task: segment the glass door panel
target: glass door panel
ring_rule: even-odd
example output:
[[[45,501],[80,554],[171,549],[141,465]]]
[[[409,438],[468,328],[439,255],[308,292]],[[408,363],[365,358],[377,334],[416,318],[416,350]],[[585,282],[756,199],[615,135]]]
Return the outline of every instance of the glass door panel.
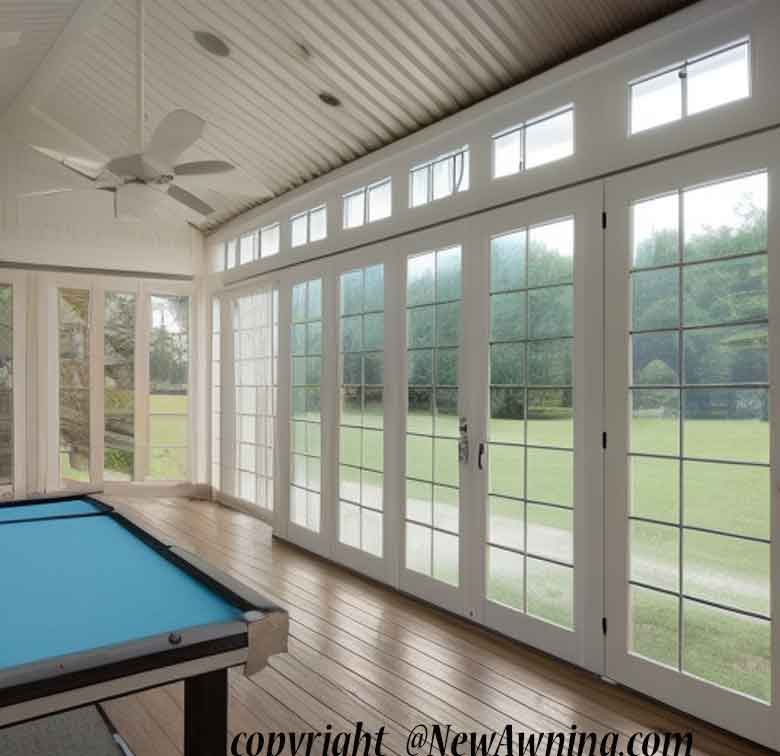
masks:
[[[765,726],[772,708],[775,683],[772,567],[774,546],[772,508],[771,384],[770,279],[772,268],[768,232],[770,171],[760,150],[751,158],[750,140],[728,153],[721,151],[677,161],[614,182],[614,213],[624,215],[609,238],[609,251],[616,255],[609,274],[615,291],[621,277],[623,292],[607,302],[610,309],[627,315],[613,330],[616,357],[609,368],[608,396],[612,396],[609,463],[611,495],[608,523],[620,545],[614,557],[608,552],[610,622],[617,631],[608,637],[608,669],[613,677],[770,745]],[[745,716],[758,723],[749,733]],[[614,571],[625,553],[625,568]]]

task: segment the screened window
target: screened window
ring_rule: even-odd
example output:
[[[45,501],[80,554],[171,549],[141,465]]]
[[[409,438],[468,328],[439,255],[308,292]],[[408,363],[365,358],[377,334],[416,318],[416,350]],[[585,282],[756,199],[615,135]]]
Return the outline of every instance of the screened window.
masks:
[[[631,122],[630,130],[633,134],[735,101],[750,96],[750,43],[746,40],[686,61],[665,71],[649,76],[630,84]]]
[[[341,397],[339,467],[339,541],[380,558],[383,552],[383,493],[384,473],[383,435],[384,417],[384,269],[381,264],[342,274],[340,279],[341,301],[340,335],[341,365]]]
[[[290,522],[319,533],[321,520],[321,387],[322,365],[322,279],[314,279],[292,287],[292,327],[291,338],[292,374],[291,467]]]
[[[343,197],[343,228],[353,228],[389,217],[392,211],[392,183],[390,177],[376,183],[351,192]]]
[[[413,167],[410,171],[410,207],[417,207],[451,195],[457,192],[467,191],[469,187],[469,147],[465,146],[458,150],[438,157],[433,160]]]
[[[493,137],[493,177],[497,178],[514,174],[570,156],[574,153],[574,106],[569,106],[564,109],[553,112],[527,122],[519,124]]]
[[[221,304],[219,299],[213,298],[212,302],[211,337],[211,484],[216,490],[221,488],[221,370]]]
[[[62,480],[86,482],[90,481],[90,385],[89,376],[90,346],[91,298],[89,290],[62,288],[58,290],[59,332],[59,444],[60,476]]]
[[[260,229],[260,254],[261,258],[272,256],[276,254],[280,251],[280,227],[278,223],[274,223]]]
[[[291,246],[296,247],[307,243],[321,240],[326,238],[327,234],[327,207],[324,205],[294,216],[290,221],[291,231]]]
[[[269,288],[258,292],[238,298],[234,305],[234,323],[235,345],[234,365],[235,387],[236,490],[240,498],[270,512],[274,508],[276,388],[277,326],[275,290]]]
[[[184,480],[188,479],[189,412],[189,297],[174,295],[151,295],[150,300],[151,326],[149,364],[150,395],[149,400],[149,463],[148,478],[158,480]]]
[[[0,285],[0,485],[10,485],[13,481],[13,290],[11,285]]]
[[[256,231],[243,235],[239,240],[239,251],[240,255],[239,264],[243,265],[252,261],[257,258],[258,248],[258,232]]]
[[[573,627],[573,437],[572,368],[574,220],[570,218],[518,230],[492,238],[490,252],[490,412],[488,428],[488,499],[487,595],[490,600],[566,628]]]
[[[135,424],[135,360],[136,294],[120,292],[106,292],[104,302],[104,479],[112,481],[130,481],[134,478]]]
[[[461,312],[461,247],[456,246],[409,257],[407,263],[407,349],[408,399],[406,419],[406,507],[405,515],[406,565],[408,569],[456,586],[460,583],[459,559],[460,479],[458,456],[458,379]]]
[[[771,506],[768,338],[767,219],[768,174],[759,172],[636,202],[631,209],[633,261],[631,273],[630,452],[627,460],[630,472],[630,575],[629,644],[633,653],[768,703],[771,694],[770,541]]]

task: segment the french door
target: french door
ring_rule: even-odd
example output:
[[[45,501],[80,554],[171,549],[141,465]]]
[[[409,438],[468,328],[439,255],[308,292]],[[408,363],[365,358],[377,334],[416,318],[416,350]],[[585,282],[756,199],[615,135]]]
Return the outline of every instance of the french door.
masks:
[[[778,604],[778,521],[777,512],[778,404],[774,396],[780,365],[778,226],[778,136],[765,134],[651,166],[607,181],[606,287],[607,543],[607,674],[616,680],[771,747],[778,748],[778,633],[774,625]]]

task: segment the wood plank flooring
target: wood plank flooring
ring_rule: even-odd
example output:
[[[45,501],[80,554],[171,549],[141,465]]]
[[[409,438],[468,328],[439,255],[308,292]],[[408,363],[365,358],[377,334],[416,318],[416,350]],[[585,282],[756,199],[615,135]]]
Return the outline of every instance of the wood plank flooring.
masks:
[[[635,732],[693,732],[694,753],[709,756],[742,756],[773,753],[621,688],[605,683],[588,673],[417,602],[273,538],[269,527],[256,519],[209,502],[181,499],[134,499],[110,497],[105,500],[125,508],[166,539],[196,553],[286,608],[290,615],[289,654],[273,658],[268,668],[249,680],[237,670],[231,672],[230,735],[240,732],[304,732],[324,730],[329,723],[336,730],[350,730],[360,720],[368,731],[386,727],[382,751],[390,756],[406,756],[406,736],[416,724],[451,724],[454,731],[488,733],[512,724],[517,732],[585,731],[619,733],[619,749],[625,749],[627,737]],[[178,684],[105,703],[106,711],[137,756],[156,756],[183,752],[183,686]]]

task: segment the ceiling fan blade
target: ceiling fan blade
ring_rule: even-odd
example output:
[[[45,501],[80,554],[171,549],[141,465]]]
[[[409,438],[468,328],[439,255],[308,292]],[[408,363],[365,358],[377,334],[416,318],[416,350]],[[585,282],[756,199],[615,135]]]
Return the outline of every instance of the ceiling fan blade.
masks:
[[[203,201],[193,194],[173,184],[168,187],[168,195],[201,215],[210,215],[215,209]]]
[[[165,166],[172,166],[183,152],[193,144],[202,134],[206,122],[198,116],[186,110],[178,109],[166,115],[156,128],[144,153],[148,158]]]
[[[213,160],[204,160],[179,164],[174,167],[174,174],[177,176],[193,176],[218,174],[235,170],[235,166],[225,161]]]
[[[42,155],[56,161],[56,162],[83,177],[93,181],[97,179],[103,171],[105,167],[103,164],[83,158],[69,156],[57,151],[47,148],[35,145],[30,145],[31,148]]]

